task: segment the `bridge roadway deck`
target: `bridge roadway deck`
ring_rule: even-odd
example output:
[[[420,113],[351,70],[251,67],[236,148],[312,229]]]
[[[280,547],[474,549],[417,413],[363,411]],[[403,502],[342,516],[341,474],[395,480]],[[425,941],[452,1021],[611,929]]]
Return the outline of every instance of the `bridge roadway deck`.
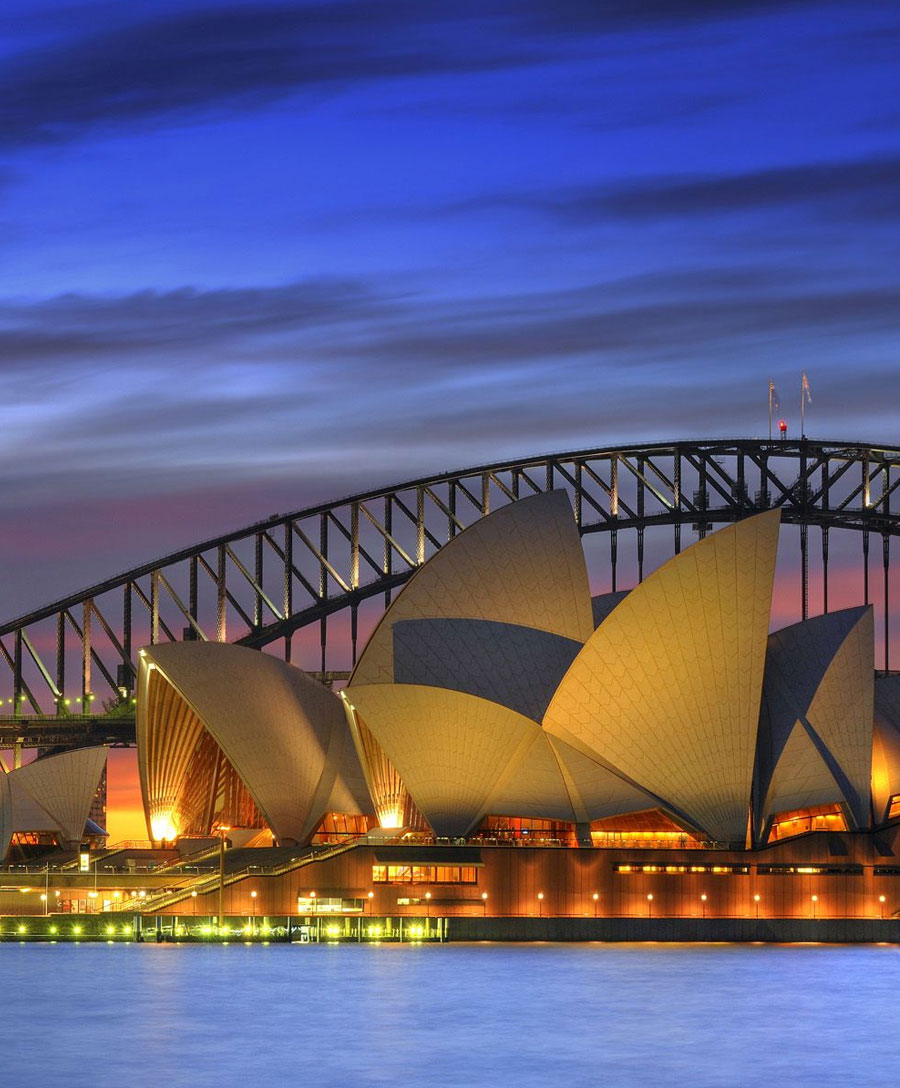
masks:
[[[135,719],[133,715],[102,715],[90,716],[49,715],[43,716],[0,717],[0,749],[16,747],[50,749],[62,746],[69,748],[108,745],[115,747],[132,747],[135,743]]]

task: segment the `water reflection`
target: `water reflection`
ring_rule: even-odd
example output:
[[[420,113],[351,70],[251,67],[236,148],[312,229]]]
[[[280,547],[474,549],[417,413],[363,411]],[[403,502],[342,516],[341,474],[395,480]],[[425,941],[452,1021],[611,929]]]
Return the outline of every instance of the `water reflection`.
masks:
[[[547,1088],[553,1086],[766,1086],[884,1086],[895,1083],[891,1047],[876,1042],[891,1037],[891,1003],[900,985],[900,951],[888,946],[613,945],[259,946],[14,945],[0,945],[0,976],[4,981],[6,1038],[2,1083],[12,1088],[190,1086],[219,1088],[294,1085],[340,1088],[408,1085],[412,1088]]]

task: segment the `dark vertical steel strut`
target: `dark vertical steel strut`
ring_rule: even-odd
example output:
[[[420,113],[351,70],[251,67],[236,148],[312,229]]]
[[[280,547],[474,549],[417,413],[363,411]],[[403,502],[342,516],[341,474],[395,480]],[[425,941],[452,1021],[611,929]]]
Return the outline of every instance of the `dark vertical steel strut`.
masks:
[[[285,618],[289,618],[293,613],[293,542],[294,536],[292,523],[289,521],[284,523],[284,541],[283,546],[284,560],[283,583],[283,606]],[[289,630],[284,637],[284,657],[286,662],[290,663],[292,658],[292,634]]]
[[[618,457],[614,456],[610,463],[610,515],[613,520],[613,526],[610,530],[610,552],[611,574],[611,586],[612,592],[617,592],[617,530],[614,525],[614,521],[618,518]]]
[[[220,545],[217,554],[217,579],[216,583],[217,595],[217,641],[224,642],[227,638],[227,610],[226,567],[227,551],[225,545]]]
[[[264,586],[263,567],[263,537],[262,533],[256,533],[254,544],[254,576],[256,584],[261,590]],[[253,622],[255,627],[261,627],[263,616],[263,601],[261,592],[254,592]]]
[[[801,555],[801,616],[803,621],[808,620],[809,588],[808,520],[807,458],[805,452],[800,456],[800,475],[799,482],[802,519],[800,527]]]
[[[319,518],[320,525],[319,544],[320,555],[319,568],[319,599],[324,602],[329,594],[327,563],[328,553],[328,529],[327,514],[323,513]],[[320,669],[323,675],[326,671],[327,641],[327,614],[322,614],[320,621]]]
[[[885,527],[883,534],[884,617],[884,667],[887,672],[890,667],[890,608],[889,604],[890,572],[890,535]],[[890,511],[890,490],[889,469],[886,464],[882,471],[882,495],[881,499],[882,513],[886,526]]]
[[[883,606],[884,618],[884,667],[886,671],[890,668],[889,662],[890,632],[889,585],[890,551],[890,537],[889,533],[883,533],[883,583],[884,602]]]
[[[386,578],[391,575],[393,567],[392,547],[390,540],[392,533],[392,498],[389,494],[384,501],[384,527],[385,533],[383,543],[383,572]],[[392,593],[389,587],[384,593],[384,602],[385,608],[390,606]]]
[[[642,522],[645,515],[645,491],[644,476],[646,461],[638,456],[637,465],[639,474],[637,482],[637,509],[638,517]],[[643,524],[639,524],[637,530],[637,547],[638,581],[639,585],[643,580],[644,556],[644,531]]]
[[[829,532],[827,525],[823,525],[821,531],[822,558],[823,578],[823,613],[827,614],[829,610],[828,587]]]
[[[680,452],[675,452],[673,479],[674,493],[673,498],[676,517],[674,524],[674,552],[676,556],[681,553],[681,524],[680,515],[683,509],[682,494],[682,465]]]
[[[867,606],[870,602],[869,585],[869,531],[867,527],[862,530],[863,568],[864,590],[864,602]]]
[[[829,530],[827,524],[823,523],[821,529],[823,584],[823,613],[827,614],[829,610],[829,602],[828,598],[829,584],[828,564],[829,552]],[[830,461],[826,461],[822,466],[821,481],[821,506],[827,511],[829,503]]]
[[[57,616],[56,647],[56,685],[60,694],[57,700],[57,714],[65,714],[64,694],[65,690],[65,614],[61,611]]]

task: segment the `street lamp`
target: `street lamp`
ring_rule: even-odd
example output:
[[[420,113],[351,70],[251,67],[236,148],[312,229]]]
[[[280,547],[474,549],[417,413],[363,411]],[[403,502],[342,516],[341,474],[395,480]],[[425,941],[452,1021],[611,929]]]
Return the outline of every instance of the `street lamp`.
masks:
[[[250,893],[252,911],[253,923],[254,930],[255,930],[256,908],[257,891],[253,889]]]
[[[594,916],[596,919],[598,910],[599,894],[595,891],[592,896],[594,908]]]
[[[544,897],[544,892],[539,892],[537,896],[538,901],[539,905],[539,917],[542,917],[542,908]]]
[[[430,917],[430,907],[432,895],[431,891],[425,893],[426,907],[426,913],[427,917]]]
[[[371,890],[367,894],[368,905],[368,909],[370,916],[372,909],[372,901],[375,893]],[[426,894],[426,899],[430,899],[430,893]]]
[[[48,910],[48,898],[46,893],[41,893],[40,898],[43,905],[43,912],[46,917]],[[883,908],[882,910],[882,918],[883,916]]]
[[[488,898],[488,892],[483,892],[481,896],[483,907],[483,917],[486,917],[486,905]]]
[[[648,911],[648,918],[652,918],[652,905],[654,897],[652,893],[647,893]]]
[[[759,917],[759,903],[761,898],[759,894],[754,894],[753,898],[755,903],[755,911],[757,920]]]
[[[817,913],[818,895],[811,895],[812,911],[812,917],[816,919]]]
[[[884,919],[884,914],[886,897],[883,894],[879,896],[879,900],[881,913],[881,918]]]
[[[225,835],[231,829],[230,825],[221,824],[214,829],[219,833],[219,876],[218,899],[218,927],[221,931],[224,925],[224,898],[225,876]]]
[[[706,916],[706,908],[707,896],[704,892],[700,897],[702,905],[702,917],[705,918]]]
[[[196,890],[191,890],[192,908],[192,914],[196,917],[196,900],[198,894]]]

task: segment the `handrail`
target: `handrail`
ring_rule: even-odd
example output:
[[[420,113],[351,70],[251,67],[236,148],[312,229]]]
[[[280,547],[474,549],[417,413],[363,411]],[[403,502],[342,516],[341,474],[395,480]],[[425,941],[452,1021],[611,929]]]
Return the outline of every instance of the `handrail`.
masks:
[[[360,836],[354,836],[351,840],[320,851],[315,852],[272,866],[246,866],[239,870],[226,874],[223,881],[218,875],[190,884],[160,895],[146,898],[140,907],[142,911],[156,912],[190,897],[195,891],[198,896],[208,894],[215,891],[221,886],[229,886],[253,875],[272,877],[281,875],[313,863],[327,860],[357,846]],[[118,910],[133,910],[133,906],[127,907],[123,905],[113,909]]]

